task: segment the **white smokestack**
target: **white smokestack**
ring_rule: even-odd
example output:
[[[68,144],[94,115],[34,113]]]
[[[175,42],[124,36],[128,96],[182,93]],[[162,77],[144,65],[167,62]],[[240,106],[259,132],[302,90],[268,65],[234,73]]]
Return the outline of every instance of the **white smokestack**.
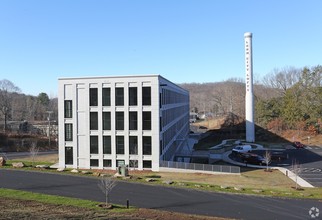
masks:
[[[246,95],[245,100],[246,122],[246,141],[249,142],[255,142],[255,134],[254,117],[253,86],[253,73],[252,52],[252,33],[248,32],[247,31],[244,35],[245,41],[245,59],[246,81]]]

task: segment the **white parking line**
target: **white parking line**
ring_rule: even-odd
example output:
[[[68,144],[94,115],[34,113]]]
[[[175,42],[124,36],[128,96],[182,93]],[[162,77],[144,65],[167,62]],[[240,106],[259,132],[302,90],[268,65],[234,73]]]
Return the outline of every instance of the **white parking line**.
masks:
[[[302,171],[303,172],[307,173],[306,172],[318,173],[322,171],[320,168],[303,168]]]

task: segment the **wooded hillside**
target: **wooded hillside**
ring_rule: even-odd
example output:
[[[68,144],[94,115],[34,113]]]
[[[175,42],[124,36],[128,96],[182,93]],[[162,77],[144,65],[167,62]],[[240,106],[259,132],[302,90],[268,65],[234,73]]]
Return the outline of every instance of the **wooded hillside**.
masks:
[[[270,130],[280,131],[286,129],[295,129],[310,130],[313,132],[320,132],[322,113],[322,65],[309,68],[306,67],[299,69],[289,67],[281,70],[276,69],[271,73],[267,74],[260,82],[254,85],[255,105],[255,119],[257,124]],[[181,86],[190,92],[190,106],[192,111],[197,112],[210,112],[217,116],[225,115],[231,113],[243,118],[245,115],[245,83],[239,79],[231,79],[223,82],[196,84],[198,83],[181,84]],[[31,96],[20,93],[20,89],[11,82],[5,79],[0,81],[0,117],[4,130],[7,128],[7,122],[12,121],[46,121],[48,116],[48,111],[52,111],[51,120],[57,120],[58,111],[57,98],[49,98],[46,93],[41,93],[37,96]]]
[[[46,93],[41,93],[37,96],[26,95],[21,93],[19,88],[12,82],[5,79],[0,81],[0,110],[1,126],[0,130],[10,130],[12,122],[20,122],[27,121],[31,122],[38,121],[47,121],[49,116],[48,112],[52,112],[50,115],[50,121],[57,121],[58,111],[58,102],[57,98],[49,98]]]
[[[276,69],[271,73],[267,74],[260,82],[254,85],[255,105],[255,119],[257,124],[263,127],[277,132],[287,129],[293,129],[310,130],[313,132],[320,132],[322,112],[322,66],[314,66],[316,67],[298,69],[290,67],[280,70]],[[245,84],[243,80],[231,79],[223,82],[198,84],[197,83],[187,84],[181,84],[181,86],[190,92],[190,106],[192,111],[197,112],[210,112],[217,116],[224,115],[230,112],[241,117],[245,117]]]

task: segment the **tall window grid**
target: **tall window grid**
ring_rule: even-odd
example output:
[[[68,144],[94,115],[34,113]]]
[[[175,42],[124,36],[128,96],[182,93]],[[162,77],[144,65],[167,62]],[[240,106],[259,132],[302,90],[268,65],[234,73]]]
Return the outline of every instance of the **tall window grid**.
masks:
[[[72,100],[65,100],[64,103],[64,117],[67,118],[72,118]]]

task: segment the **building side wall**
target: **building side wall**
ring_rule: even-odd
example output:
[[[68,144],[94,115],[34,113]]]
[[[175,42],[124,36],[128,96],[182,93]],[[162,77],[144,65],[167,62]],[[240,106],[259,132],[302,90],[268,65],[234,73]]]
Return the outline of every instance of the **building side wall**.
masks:
[[[185,90],[170,82],[165,79],[160,79],[160,128],[161,126],[160,135],[160,160],[169,161],[173,160],[176,152],[180,149],[181,145],[184,144],[188,137],[190,129],[189,121],[190,115],[189,97],[189,93]]]

